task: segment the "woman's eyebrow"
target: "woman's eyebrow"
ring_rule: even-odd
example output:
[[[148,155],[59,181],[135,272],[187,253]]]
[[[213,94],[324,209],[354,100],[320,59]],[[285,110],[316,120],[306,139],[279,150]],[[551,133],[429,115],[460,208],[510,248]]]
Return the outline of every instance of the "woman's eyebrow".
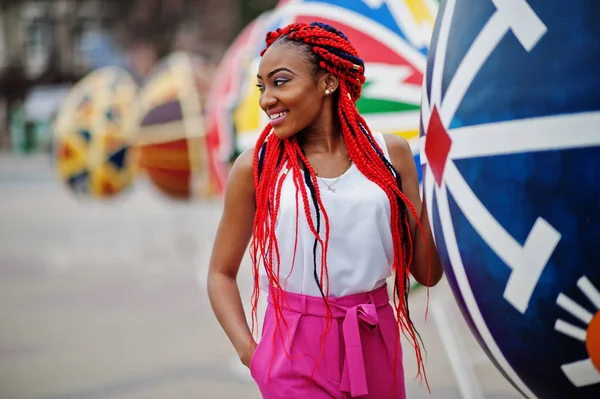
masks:
[[[286,71],[291,73],[297,76],[298,75],[288,68],[284,67],[279,67],[281,68],[277,68],[272,71],[268,73],[267,77],[269,78],[275,74],[276,73],[282,71]],[[257,73],[257,78],[262,79],[262,77],[258,74]]]

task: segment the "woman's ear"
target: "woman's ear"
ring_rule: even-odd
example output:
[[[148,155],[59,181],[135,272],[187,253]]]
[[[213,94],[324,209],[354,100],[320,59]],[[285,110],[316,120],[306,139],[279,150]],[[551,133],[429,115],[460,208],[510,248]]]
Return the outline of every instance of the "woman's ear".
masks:
[[[325,95],[329,95],[336,91],[339,85],[339,78],[331,73],[327,72],[321,78],[321,86],[324,88],[323,91]]]

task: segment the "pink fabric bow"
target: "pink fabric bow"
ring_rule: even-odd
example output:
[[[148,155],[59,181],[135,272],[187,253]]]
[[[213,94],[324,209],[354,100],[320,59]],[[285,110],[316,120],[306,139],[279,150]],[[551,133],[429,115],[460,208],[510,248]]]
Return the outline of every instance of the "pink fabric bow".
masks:
[[[350,393],[352,397],[356,397],[368,394],[368,390],[363,351],[360,333],[360,321],[374,329],[378,324],[378,318],[375,304],[361,304],[348,309],[342,325],[344,338],[345,349],[346,351],[341,383],[341,390]]]

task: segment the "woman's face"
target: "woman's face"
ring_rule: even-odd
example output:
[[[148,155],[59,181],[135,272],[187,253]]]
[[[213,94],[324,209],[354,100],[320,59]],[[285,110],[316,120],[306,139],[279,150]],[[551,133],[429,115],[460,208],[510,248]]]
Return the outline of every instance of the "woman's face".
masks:
[[[257,85],[261,93],[259,101],[261,108],[266,112],[270,119],[276,136],[280,139],[288,138],[308,127],[319,120],[322,116],[326,85],[325,81],[314,77],[314,66],[307,58],[302,49],[295,45],[287,43],[274,43],[264,54],[261,60],[257,76]]]

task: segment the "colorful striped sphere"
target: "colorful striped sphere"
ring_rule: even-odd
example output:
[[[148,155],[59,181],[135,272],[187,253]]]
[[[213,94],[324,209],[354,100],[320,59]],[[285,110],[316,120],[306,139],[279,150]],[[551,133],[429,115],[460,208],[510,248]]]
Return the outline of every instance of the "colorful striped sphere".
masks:
[[[257,35],[261,30],[263,17],[259,17],[248,25],[238,36],[226,52],[220,63],[215,77],[211,86],[206,106],[206,139],[210,178],[218,192],[224,192],[230,165],[238,154],[232,114],[232,110],[236,107],[239,100],[244,74],[244,69],[240,68],[248,57],[248,52],[259,39]]]
[[[136,136],[136,140],[139,151],[139,165],[158,189],[169,197],[180,199],[189,199],[197,196],[206,197],[212,194],[214,190],[207,176],[207,157],[205,147],[205,135],[203,115],[203,99],[208,87],[205,68],[191,56],[182,52],[172,54],[160,63],[145,82],[140,92],[139,101],[140,112],[139,121],[139,129]]]
[[[358,109],[373,131],[400,135],[409,141],[415,157],[415,162],[419,163],[419,114],[422,82],[425,71],[427,51],[437,10],[437,2],[433,0],[400,0],[393,2],[367,2],[360,0],[321,0],[317,1],[281,1],[275,10],[265,14],[255,21],[239,40],[245,42],[243,48],[226,60],[237,68],[229,79],[231,85],[223,98],[223,107],[214,111],[222,113],[220,128],[233,137],[234,152],[238,153],[253,147],[258,135],[270,121],[258,105],[259,92],[256,86],[256,74],[266,33],[294,22],[324,22],[344,32],[364,60],[366,81],[361,98],[357,102]]]
[[[53,129],[54,136],[52,156],[55,171],[71,190],[77,194],[102,198],[109,197],[121,192],[131,184],[135,175],[135,152],[132,148],[132,136],[135,114],[132,109],[137,91],[137,86],[132,77],[124,70],[112,67],[106,67],[92,72],[75,85],[60,108]]]

